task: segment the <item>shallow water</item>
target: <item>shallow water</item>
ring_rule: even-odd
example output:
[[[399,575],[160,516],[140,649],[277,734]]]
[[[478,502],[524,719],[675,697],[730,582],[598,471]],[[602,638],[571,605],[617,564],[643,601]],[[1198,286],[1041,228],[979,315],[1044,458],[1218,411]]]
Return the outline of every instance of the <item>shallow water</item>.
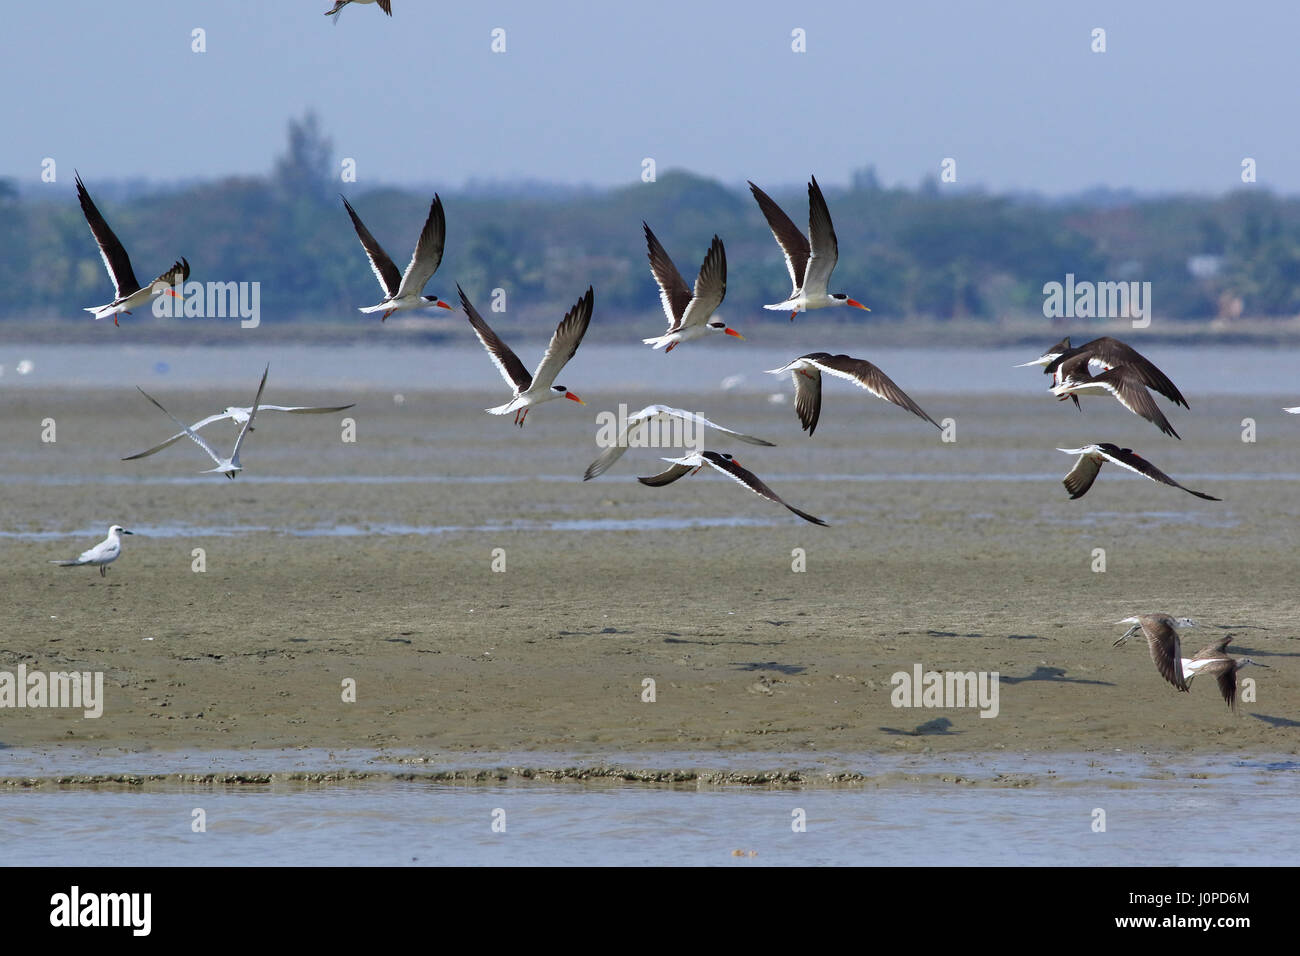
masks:
[[[785,522],[780,519],[761,519],[730,517],[702,517],[685,519],[660,518],[568,520],[545,522],[519,521],[506,524],[429,526],[400,524],[334,525],[304,528],[282,529],[253,525],[198,526],[182,525],[137,525],[132,530],[135,536],[157,538],[224,537],[272,532],[301,537],[399,536],[403,535],[430,536],[449,534],[530,531],[629,531],[674,530],[691,528],[766,527]],[[28,533],[0,532],[0,537],[22,540],[52,540],[64,537],[63,533],[45,532]],[[74,535],[92,535],[101,529],[87,528],[70,533]]]
[[[198,474],[204,455],[186,442],[144,462],[118,460],[169,435],[172,426],[130,386],[154,387],[176,414],[204,414],[231,401],[223,376],[256,378],[264,350],[198,351],[157,372],[130,349],[106,388],[92,373],[99,349],[37,354],[31,374],[0,378],[12,414],[0,418],[1,663],[106,670],[108,706],[103,720],[72,721],[61,714],[0,714],[0,776],[359,767],[381,775],[327,786],[279,778],[260,785],[0,786],[0,844],[5,862],[604,863],[780,864],[785,863],[1290,863],[1296,859],[1294,734],[1296,705],[1293,566],[1299,525],[1300,419],[1279,411],[1297,387],[1280,350],[1160,353],[1194,408],[1168,410],[1186,441],[1174,441],[1111,401],[1077,411],[1046,399],[1038,370],[1009,368],[1024,355],[866,351],[937,417],[959,417],[959,441],[946,445],[935,428],[844,383],[829,383],[816,438],[800,431],[783,381],[758,374],[723,392],[716,349],[657,365],[626,348],[614,368],[574,362],[598,384],[589,409],[558,402],[518,429],[481,411],[500,382],[476,349],[270,351],[272,401],[332,404],[333,391],[370,381],[375,391],[354,396],[360,440],[348,445],[330,416],[268,419],[247,442],[239,481]],[[661,370],[664,391],[641,396],[698,409],[720,423],[779,443],[739,457],[788,501],[833,523],[817,530],[708,471],[665,490],[634,481],[659,465],[660,449],[632,449],[613,474],[583,483],[581,470],[596,455],[594,415]],[[1147,608],[1189,614],[1236,633],[1238,646],[1277,665],[1259,673],[1259,700],[1231,716],[1210,682],[1180,696],[1161,682],[1141,649],[1113,650],[1114,620]],[[797,788],[508,780],[473,786],[428,775],[432,767],[555,766],[559,760],[625,766],[860,771],[867,779],[849,786]],[[928,733],[934,713],[895,710],[889,675],[915,664],[1004,674],[1000,719],[948,711],[944,733]],[[1060,482],[1073,460],[1054,449],[1097,439],[1132,446],[1215,503],[1109,468],[1085,499],[1070,502]],[[114,521],[138,532],[107,579],[47,565],[98,541]],[[299,745],[447,748],[433,763],[395,763],[393,753],[256,750]],[[348,715],[336,710],[340,677],[355,676],[367,693]],[[1187,820],[1208,812],[1226,823],[1203,840],[1186,840]],[[660,679],[655,710],[635,708],[645,675]],[[969,371],[956,398],[941,374],[950,360]],[[510,546],[510,575],[489,572],[491,548]],[[1241,441],[1243,417],[1259,416],[1259,443]],[[39,441],[44,417],[58,418],[58,444]],[[1236,749],[1253,755],[1251,764],[1196,752]],[[208,811],[208,833],[190,833],[191,809]],[[1227,382],[1222,372],[1258,361],[1264,369]],[[191,544],[206,548],[209,571],[195,574]],[[52,747],[58,741],[125,748],[99,752]],[[808,811],[808,832],[790,831],[793,808]],[[794,548],[807,549],[808,575],[794,575]],[[495,807],[507,810],[507,833],[490,830]],[[1107,832],[1092,832],[1092,809],[1107,810]],[[1098,546],[1110,552],[1107,574],[1093,567]],[[444,368],[448,390],[427,390]]]
[[[518,777],[495,787],[394,778],[322,785],[284,781],[236,786],[156,783],[136,789],[78,787],[0,790],[0,839],[9,865],[238,865],[278,863],[309,865],[1133,865],[1290,865],[1300,850],[1300,833],[1294,825],[1294,795],[1300,764],[1289,758],[1151,758],[1128,754],[1034,755],[1000,754],[947,759],[822,757],[811,767],[806,756],[710,759],[710,768],[768,770],[785,765],[804,767],[815,785],[817,770],[866,772],[866,782],[838,786],[784,787],[527,782]],[[352,767],[417,774],[424,763],[395,763],[390,756],[296,752],[259,755],[87,755],[74,760],[77,774],[125,770],[141,773],[239,767],[280,771]],[[0,751],[0,777],[48,771],[51,753]],[[473,758],[479,767],[538,765],[538,755],[488,754]],[[700,762],[690,755],[661,754],[645,759],[644,766],[675,766]],[[1189,819],[1210,815],[1223,822],[1187,840]],[[547,766],[592,765],[590,758],[556,757]],[[196,807],[206,814],[206,833],[190,829]],[[466,757],[452,757],[437,768],[470,767]],[[1093,832],[1098,810],[1104,810],[1105,832]],[[800,810],[807,823],[803,833],[791,826]],[[505,832],[494,832],[493,821],[504,819]],[[635,758],[617,765],[642,766]]]
[[[248,345],[187,347],[125,344],[125,335],[113,343],[113,362],[105,362],[105,345],[0,345],[0,388],[54,386],[70,388],[131,387],[234,390],[236,397],[220,400],[219,408],[247,391],[251,399],[262,365],[271,364],[268,388],[400,389],[504,390],[504,385],[481,347],[474,343],[416,346],[395,344],[391,346],[287,345],[261,341],[256,330],[249,330]],[[565,371],[565,384],[576,390],[657,390],[667,394],[723,388],[740,392],[789,393],[789,377],[766,374],[764,370],[781,367],[814,343],[867,340],[865,345],[831,345],[871,359],[909,393],[986,395],[1004,393],[1042,394],[1047,384],[1040,368],[1013,367],[1034,357],[1032,350],[1013,348],[882,348],[869,345],[869,330],[819,327],[813,323],[794,329],[768,328],[765,337],[795,344],[703,343],[663,356],[640,346],[585,343]],[[1300,394],[1289,348],[1144,345],[1137,336],[1131,338],[1196,404],[1198,395]],[[546,343],[512,342],[526,364],[532,364]],[[19,375],[18,363],[30,363],[30,371]],[[1060,336],[1045,333],[1045,348]]]
[[[413,536],[419,537],[458,534],[490,534],[510,532],[589,532],[664,531],[717,528],[759,528],[785,526],[789,521],[780,515],[769,518],[716,517],[561,520],[547,522],[515,521],[510,523],[471,525],[418,525],[379,523],[362,525],[329,525],[295,528],[276,528],[260,525],[136,525],[132,530],[136,537],[158,539],[224,537],[269,533],[308,538],[321,537],[331,538]],[[1084,517],[1063,516],[1049,520],[1062,526],[1089,527],[1099,518],[1113,517],[1137,526],[1185,525],[1206,528],[1233,528],[1239,523],[1234,519],[1187,512],[1142,512],[1122,515],[1095,514]],[[52,541],[72,537],[92,537],[103,532],[100,527],[85,527],[64,532],[0,532],[0,538],[24,541]],[[995,515],[968,515],[971,520],[997,520]]]

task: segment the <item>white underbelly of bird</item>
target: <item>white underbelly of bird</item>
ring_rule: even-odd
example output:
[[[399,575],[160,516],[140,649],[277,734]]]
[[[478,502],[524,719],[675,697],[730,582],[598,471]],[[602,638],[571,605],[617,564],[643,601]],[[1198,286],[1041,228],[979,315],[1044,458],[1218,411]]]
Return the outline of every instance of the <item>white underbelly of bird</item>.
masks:
[[[492,414],[499,415],[508,414],[553,400],[564,398],[583,404],[582,400],[575,394],[566,390],[562,392],[552,388],[530,390],[517,394],[509,403],[484,410]]]
[[[108,304],[94,307],[85,307],[84,311],[91,312],[96,320],[130,312],[148,303],[155,293],[151,287],[145,287],[124,298]],[[167,289],[171,294],[176,295],[173,290]]]
[[[418,295],[412,295],[386,300],[375,305],[359,308],[359,312],[366,313],[385,312],[385,318],[395,312],[412,310],[436,308],[452,309],[452,306],[433,297]]]
[[[642,343],[652,345],[655,350],[667,347],[668,351],[680,344],[696,340],[717,332],[743,339],[741,335],[733,330],[722,328],[714,328],[708,325],[701,325],[667,333],[658,337],[644,338]]]
[[[829,295],[809,297],[802,295],[789,297],[781,303],[767,304],[763,306],[764,310],[801,312],[839,305],[848,305],[847,301],[837,300]]]

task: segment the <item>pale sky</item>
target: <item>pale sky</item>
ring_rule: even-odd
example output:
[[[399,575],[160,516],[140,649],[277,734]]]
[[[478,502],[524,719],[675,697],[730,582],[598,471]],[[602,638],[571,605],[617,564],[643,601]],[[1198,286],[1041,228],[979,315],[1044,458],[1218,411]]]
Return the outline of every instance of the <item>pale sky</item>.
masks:
[[[952,156],[960,185],[1061,195],[1094,186],[1216,193],[1239,187],[1242,158],[1256,159],[1259,184],[1283,193],[1300,193],[1300,93],[1294,49],[1300,30],[1300,7],[1291,2],[1228,3],[1193,0],[1146,2],[833,2],[769,0],[504,0],[497,2],[394,0],[391,20],[373,6],[349,6],[336,25],[323,15],[332,0],[37,0],[6,3],[0,50],[1,175],[36,182],[45,156],[98,181],[138,177],[168,180],[266,172],[284,144],[286,119],[315,108],[340,157],[355,158],[360,182],[459,185],[469,180],[536,180],[605,186],[638,180],[643,157],[736,184],[751,178],[771,188],[817,175],[822,184],[845,185],[854,169],[873,164],[885,185],[914,185]],[[1106,53],[1092,53],[1092,30],[1106,30]],[[506,53],[491,52],[493,28],[505,30]],[[206,31],[206,53],[191,52],[193,29]],[[806,31],[806,53],[790,49],[795,28]]]

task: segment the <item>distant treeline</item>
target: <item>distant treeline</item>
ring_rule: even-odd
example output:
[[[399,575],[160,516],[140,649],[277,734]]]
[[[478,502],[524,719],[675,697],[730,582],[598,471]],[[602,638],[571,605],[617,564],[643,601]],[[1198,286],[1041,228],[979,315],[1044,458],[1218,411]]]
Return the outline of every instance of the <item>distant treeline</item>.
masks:
[[[1271,195],[1263,186],[1250,185],[1224,196],[1057,201],[988,195],[930,181],[913,190],[881,188],[870,168],[863,169],[846,192],[823,183],[842,250],[831,288],[861,299],[874,311],[853,316],[865,322],[915,317],[987,320],[1042,313],[1044,284],[1072,274],[1079,280],[1150,282],[1155,315],[1187,320],[1239,315],[1291,317],[1300,312],[1300,201]],[[649,222],[690,284],[714,232],[726,243],[729,306],[733,313],[782,299],[790,290],[780,253],[750,194],[686,172],[665,170],[656,181],[597,191],[491,195],[480,188],[442,194],[448,226],[446,259],[426,291],[454,302],[456,282],[477,302],[503,287],[512,306],[562,311],[593,283],[603,323],[657,309],[657,293],[647,266],[641,221]],[[289,146],[268,177],[239,177],[135,196],[123,205],[89,167],[79,169],[93,197],[130,254],[140,281],[148,281],[182,255],[192,263],[192,281],[260,282],[262,321],[355,318],[357,307],[379,301],[379,291],[338,196],[343,191],[392,258],[404,269],[432,196],[342,182],[328,142],[310,117],[290,124]],[[0,179],[0,209],[7,227],[0,248],[0,319],[81,315],[82,307],[111,301],[112,289],[74,195],[71,169],[59,168],[57,182],[34,191]],[[761,182],[801,225],[807,222],[806,194]]]

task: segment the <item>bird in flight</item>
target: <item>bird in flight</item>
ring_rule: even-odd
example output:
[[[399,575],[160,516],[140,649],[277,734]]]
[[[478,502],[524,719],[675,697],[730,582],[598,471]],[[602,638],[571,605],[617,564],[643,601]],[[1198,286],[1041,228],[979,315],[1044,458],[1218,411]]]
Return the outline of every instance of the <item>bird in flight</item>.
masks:
[[[458,285],[462,306],[476,334],[500,373],[514,393],[511,402],[485,410],[491,414],[502,415],[515,412],[515,424],[522,427],[531,407],[546,401],[563,398],[584,404],[583,400],[563,386],[553,384],[556,377],[576,352],[589,325],[594,304],[594,291],[591,286],[559,323],[535,372],[530,373],[516,355],[487,324]]]
[[[163,450],[183,438],[187,437],[190,431],[196,432],[209,424],[226,420],[242,425],[248,421],[252,412],[251,407],[238,407],[230,406],[220,413],[211,415],[189,426],[189,431],[183,431],[177,433],[166,440],[142,452],[125,457],[121,460],[134,460],[150,456]],[[258,412],[275,411],[297,414],[322,414],[341,411],[354,407],[355,402],[342,406],[284,406],[263,404],[258,406]]]
[[[783,252],[793,288],[786,300],[763,306],[767,310],[791,312],[791,322],[800,311],[836,306],[849,306],[870,311],[866,306],[842,293],[831,293],[827,291],[829,281],[838,259],[838,244],[827,205],[814,176],[808,185],[809,205],[809,229],[807,237],[771,198],[751,181],[749,186]]]
[[[85,218],[92,232],[107,271],[115,286],[115,299],[109,304],[83,309],[93,314],[96,320],[113,315],[115,327],[119,325],[117,317],[143,305],[157,293],[178,295],[172,286],[184,283],[190,276],[190,266],[184,257],[178,260],[165,272],[144,287],[139,284],[132,267],[128,253],[93,202],[78,173],[75,180],[77,195]]]
[[[1045,365],[1044,372],[1053,376],[1050,391],[1062,401],[1069,397],[1079,408],[1079,395],[1110,394],[1132,412],[1152,422],[1164,433],[1176,438],[1180,437],[1156,404],[1148,389],[1158,392],[1177,405],[1189,407],[1187,401],[1171,380],[1147,358],[1125,343],[1110,337],[1102,337],[1072,348],[1068,337],[1038,359],[1020,366]]]
[[[663,405],[656,404],[648,406],[627,416],[624,426],[614,442],[586,469],[583,480],[589,480],[602,474],[622,456],[629,446],[629,437],[640,429],[645,429],[653,423],[661,426],[677,422],[688,428],[692,426],[697,430],[707,427],[726,433],[743,442],[761,446],[774,447],[773,443],[723,427],[696,413]]]
[[[676,481],[687,474],[698,472],[705,464],[730,477],[759,496],[783,506],[806,521],[822,526],[827,526],[827,522],[790,505],[754,474],[740,465],[732,455],[705,450],[697,453],[679,458],[663,458],[673,466],[662,473],[648,477],[639,477],[638,481],[650,487],[660,487]]]
[[[720,239],[715,235],[697,276],[692,292],[649,226],[643,221],[652,273],[659,287],[661,302],[669,323],[668,331],[661,336],[643,339],[643,343],[670,352],[678,345],[707,335],[720,333],[743,340],[743,336],[720,321],[709,321],[725,296],[727,267],[724,247]]]
[[[351,3],[359,3],[364,4],[377,3],[380,9],[386,14],[391,17],[392,16],[391,5],[391,0],[335,0],[334,6],[328,11],[324,15],[335,17],[336,24],[339,15],[344,7]]]
[[[1069,474],[1064,478],[1063,483],[1073,499],[1081,498],[1092,486],[1103,464],[1108,461],[1149,479],[1175,487],[1199,498],[1216,502],[1221,499],[1187,488],[1180,484],[1148,461],[1127,448],[1121,448],[1111,443],[1095,443],[1076,449],[1056,449],[1062,452],[1080,456]]]
[[[905,409],[936,426],[942,428],[886,375],[870,362],[845,355],[832,355],[821,351],[802,356],[778,369],[767,370],[770,375],[790,372],[795,386],[795,410],[803,428],[812,436],[819,420],[821,405],[821,376],[823,372],[850,381],[874,395]]]
[[[1201,649],[1193,658],[1181,660],[1184,679],[1189,686],[1193,678],[1201,674],[1215,676],[1221,694],[1230,709],[1235,712],[1237,708],[1239,684],[1238,673],[1242,668],[1249,665],[1269,667],[1248,657],[1234,658],[1228,655],[1226,648],[1233,638],[1229,635]]]
[[[1168,682],[1181,691],[1188,690],[1181,668],[1181,638],[1178,628],[1198,626],[1195,620],[1188,618],[1175,618],[1162,613],[1136,615],[1120,620],[1117,624],[1130,624],[1129,629],[1112,644],[1117,647],[1126,642],[1130,636],[1141,631],[1147,641],[1150,655],[1159,672]]]
[[[1162,614],[1132,616],[1119,622],[1131,624],[1130,628],[1114,645],[1119,645],[1130,635],[1140,629],[1146,637],[1152,659],[1162,677],[1179,691],[1188,692],[1193,679],[1200,674],[1215,676],[1221,694],[1230,709],[1236,712],[1238,697],[1238,673],[1243,667],[1251,665],[1269,667],[1248,657],[1234,658],[1227,653],[1227,646],[1233,639],[1231,635],[1223,637],[1204,647],[1190,658],[1182,656],[1181,641],[1176,626],[1194,626],[1196,622],[1183,618],[1175,618]]]
[[[194,428],[183,423],[163,407],[160,403],[141,388],[137,387],[140,392],[182,429],[182,433],[190,438],[211,457],[215,464],[214,468],[208,469],[201,473],[220,473],[233,480],[242,469],[239,456],[242,445],[247,435],[252,429],[253,420],[260,407],[260,400],[269,372],[269,363],[261,379],[257,393],[241,429],[230,456],[224,458],[216,453],[208,443],[198,435]]]
[[[385,293],[385,298],[380,303],[358,309],[364,313],[383,312],[381,322],[397,311],[438,307],[450,310],[454,307],[435,296],[423,295],[424,287],[437,270],[443,257],[446,225],[440,197],[436,193],[406,272],[399,274],[394,263],[370,233],[346,198],[341,197],[374,273]]]
[[[1013,367],[1021,367],[1044,366],[1049,365],[1071,348],[1069,335],[1058,344],[1050,348],[1038,358],[1029,362],[1019,364]],[[1081,410],[1079,399],[1077,395],[1069,395],[1076,408]],[[1059,383],[1059,375],[1052,380],[1054,385]]]

